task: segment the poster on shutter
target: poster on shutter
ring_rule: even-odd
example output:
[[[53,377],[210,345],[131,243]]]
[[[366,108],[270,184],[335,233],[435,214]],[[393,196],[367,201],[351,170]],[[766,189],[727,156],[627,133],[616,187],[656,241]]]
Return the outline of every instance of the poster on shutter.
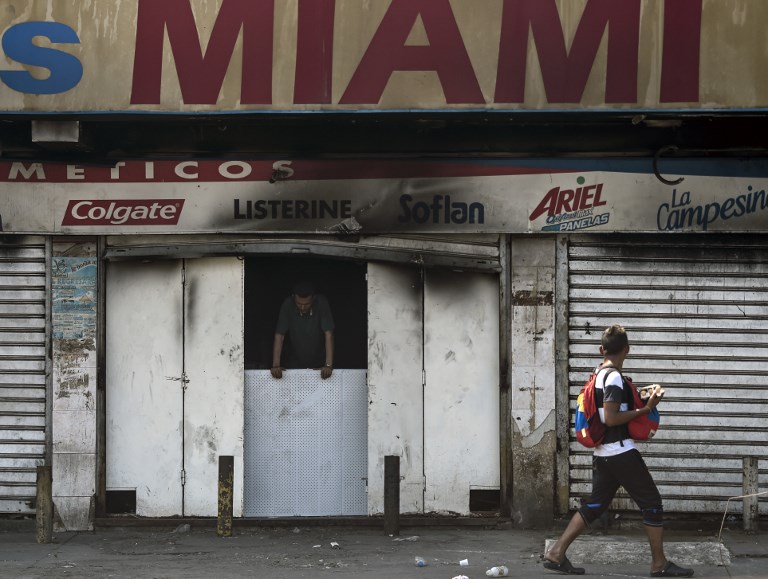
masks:
[[[97,262],[94,257],[77,257],[53,256],[52,261],[52,309],[54,378],[57,409],[94,409],[95,365]]]
[[[54,338],[64,340],[95,340],[96,322],[96,305],[97,263],[95,258],[83,257],[54,257],[52,261],[52,309],[55,322],[54,329]]]

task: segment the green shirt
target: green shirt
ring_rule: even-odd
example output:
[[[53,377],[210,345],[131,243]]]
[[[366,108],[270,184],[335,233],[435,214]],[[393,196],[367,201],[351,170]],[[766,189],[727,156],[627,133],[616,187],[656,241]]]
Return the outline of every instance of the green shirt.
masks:
[[[301,316],[291,296],[285,299],[281,306],[275,332],[285,336],[281,364],[287,368],[319,368],[325,364],[325,351],[324,332],[334,330],[335,325],[329,305],[325,296],[317,294],[309,314]]]

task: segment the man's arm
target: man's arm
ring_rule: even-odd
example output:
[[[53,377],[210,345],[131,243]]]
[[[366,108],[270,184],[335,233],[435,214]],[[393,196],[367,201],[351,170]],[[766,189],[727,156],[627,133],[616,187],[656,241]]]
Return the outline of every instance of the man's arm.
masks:
[[[333,330],[328,330],[324,332],[325,344],[325,364],[321,370],[321,378],[326,379],[332,375],[333,370],[334,348],[334,334]]]
[[[281,357],[284,340],[284,335],[277,333],[274,336],[271,373],[275,379],[280,379],[282,376]]]

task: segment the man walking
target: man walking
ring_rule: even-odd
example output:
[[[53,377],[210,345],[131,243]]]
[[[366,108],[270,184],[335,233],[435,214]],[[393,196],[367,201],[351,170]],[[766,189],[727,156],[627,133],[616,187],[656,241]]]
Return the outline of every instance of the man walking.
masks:
[[[693,569],[682,568],[665,558],[663,543],[663,510],[661,497],[644,461],[628,433],[627,424],[640,415],[648,413],[659,404],[662,396],[654,391],[644,408],[630,409],[632,395],[624,387],[620,371],[630,350],[627,334],[621,325],[612,325],[603,332],[599,351],[605,358],[596,371],[598,375],[595,385],[595,400],[601,419],[607,427],[603,443],[594,448],[593,465],[592,492],[572,518],[561,536],[544,556],[543,566],[547,569],[564,574],[582,575],[586,569],[574,567],[566,556],[566,551],[573,541],[594,521],[606,511],[620,486],[624,488],[642,512],[643,527],[649,540],[652,558],[651,577],[691,577],[694,573]]]

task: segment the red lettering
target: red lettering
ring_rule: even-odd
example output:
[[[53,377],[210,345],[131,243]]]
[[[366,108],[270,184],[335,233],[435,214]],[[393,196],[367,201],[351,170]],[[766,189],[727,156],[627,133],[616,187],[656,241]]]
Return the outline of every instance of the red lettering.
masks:
[[[607,203],[601,200],[601,195],[603,184],[597,184],[571,190],[562,190],[558,187],[553,188],[548,192],[530,215],[528,220],[532,221],[536,219],[546,212],[550,216],[567,212],[573,212],[605,205]]]
[[[484,104],[485,100],[464,44],[449,0],[393,0],[348,86],[339,104],[378,104],[393,71],[436,71],[442,85],[447,103],[471,103]],[[429,46],[410,46],[405,43],[420,15],[429,40]]]
[[[138,0],[136,43],[131,105],[161,105],[165,39],[167,35],[184,104],[215,105],[218,101],[238,43],[243,51],[240,102],[244,105],[271,105],[275,0],[221,0],[214,24],[201,33],[189,0]],[[494,102],[502,105],[525,102],[529,45],[535,46],[548,103],[580,103],[594,67],[602,40],[607,39],[605,103],[637,103],[641,0],[586,0],[572,43],[567,47],[557,0],[503,0],[498,66]],[[448,104],[486,104],[449,0],[392,0],[387,11],[338,104],[379,104],[392,76],[396,71],[435,71]],[[665,0],[659,102],[696,103],[700,97],[700,52],[703,0]],[[332,104],[336,0],[297,0],[298,10],[294,104]],[[420,18],[429,42],[422,46],[408,45],[408,39]],[[200,34],[210,34],[207,44]]]
[[[575,190],[572,205],[574,211],[578,210],[580,205],[582,204],[582,196],[583,188],[578,186]]]
[[[270,104],[272,100],[272,77],[274,0],[223,0],[204,56],[190,0],[139,0],[137,23],[137,32],[131,104],[160,104],[163,61],[163,46],[166,30],[174,58],[184,104],[216,104],[242,28],[243,69],[240,101],[244,104]]]
[[[560,190],[560,187],[555,187],[548,192],[533,212],[530,214],[529,219],[531,221],[535,220],[545,212],[546,212],[550,215],[555,215],[555,208]]]
[[[294,95],[294,104],[330,104],[332,100],[332,80],[334,27],[336,0],[299,0],[297,53]]]
[[[592,185],[580,189],[581,193],[581,199],[578,205],[578,209],[581,210],[587,208],[592,207],[591,203],[593,196],[592,190],[597,188],[593,185]]]
[[[664,7],[664,25],[662,67],[660,87],[660,102],[699,102],[700,49],[702,20],[702,0],[666,0]]]
[[[575,210],[572,204],[575,194],[573,190],[561,190],[559,196],[555,212],[557,214],[565,212],[571,212]]]
[[[530,32],[534,38],[548,102],[557,103],[580,103],[604,33],[608,28],[608,49],[605,103],[637,103],[637,84],[641,0],[589,0],[585,8],[570,49],[566,48],[563,30],[555,0],[505,0],[503,14],[495,103],[524,103],[527,53]]]
[[[601,193],[603,188],[603,184],[598,184],[595,196],[595,200],[593,204],[592,203],[592,207],[596,207],[605,205],[608,203],[606,202],[601,200]]]

